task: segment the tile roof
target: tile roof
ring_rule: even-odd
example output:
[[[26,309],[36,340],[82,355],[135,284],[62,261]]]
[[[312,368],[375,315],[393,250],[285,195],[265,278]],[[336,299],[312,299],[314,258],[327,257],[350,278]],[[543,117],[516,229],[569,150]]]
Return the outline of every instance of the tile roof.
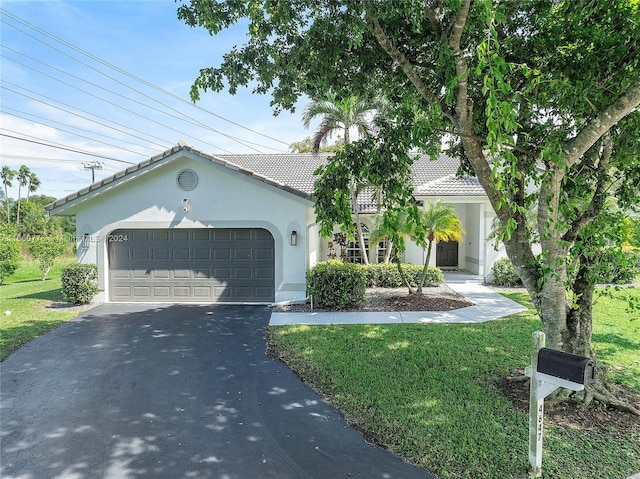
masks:
[[[415,189],[416,196],[485,196],[485,192],[476,177],[467,176],[457,177],[454,175],[448,175],[438,179],[424,183]]]
[[[172,156],[178,157],[179,152],[186,151],[284,190],[305,198],[310,198],[313,192],[314,172],[318,167],[326,163],[331,154],[287,154],[211,155],[181,143],[171,149],[95,183],[46,206],[45,210],[50,211],[89,194],[100,190],[108,185],[135,173]],[[469,177],[459,178],[455,176],[460,162],[456,159],[443,154],[436,160],[431,160],[427,155],[417,155],[412,167],[412,183],[417,195],[432,196],[482,196],[484,192],[475,178]],[[368,212],[370,199],[364,199],[359,210]]]

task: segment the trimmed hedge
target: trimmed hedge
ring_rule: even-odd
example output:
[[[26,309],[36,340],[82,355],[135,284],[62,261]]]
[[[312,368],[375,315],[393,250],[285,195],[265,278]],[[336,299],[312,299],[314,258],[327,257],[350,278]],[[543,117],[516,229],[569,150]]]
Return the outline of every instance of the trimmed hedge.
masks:
[[[89,304],[98,291],[97,278],[97,266],[93,264],[75,264],[62,269],[61,273],[62,291],[63,297],[70,303],[76,305]]]
[[[522,282],[515,270],[511,261],[508,257],[504,257],[495,261],[492,267],[493,283],[500,286],[512,286],[521,285]]]
[[[364,270],[366,279],[366,287],[397,288],[406,287],[395,264],[387,263],[377,264],[361,265],[360,267]],[[416,264],[402,264],[402,268],[405,275],[409,281],[412,287],[416,287],[422,272],[424,266]],[[425,286],[438,286],[444,282],[444,275],[440,269],[429,265],[425,282]]]
[[[357,307],[365,301],[365,295],[366,283],[364,270],[356,264],[346,263],[334,260],[319,263],[306,273],[307,283],[307,294],[313,297],[314,305],[320,308],[340,310]]]
[[[333,260],[318,263],[315,267],[307,272],[307,294],[313,296],[314,305],[320,308],[338,310],[356,307],[365,301],[365,288],[379,287],[384,288],[402,288],[406,286],[401,277],[395,264],[382,264],[359,265]],[[444,275],[438,267],[429,266],[424,286],[438,286],[444,282]],[[422,272],[423,266],[415,264],[403,264],[402,268],[412,286],[416,286]]]

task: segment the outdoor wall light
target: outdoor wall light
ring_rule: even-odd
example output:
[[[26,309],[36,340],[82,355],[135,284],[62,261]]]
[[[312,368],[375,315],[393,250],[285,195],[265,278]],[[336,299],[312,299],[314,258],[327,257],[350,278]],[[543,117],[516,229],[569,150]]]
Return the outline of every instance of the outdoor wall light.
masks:
[[[182,200],[182,204],[183,210],[184,212],[188,212],[190,207],[190,204],[189,199],[186,198]]]
[[[84,233],[82,241],[82,246],[84,249],[88,249],[90,244],[90,234],[88,233]]]
[[[294,230],[291,232],[291,236],[290,241],[291,246],[297,246],[298,240],[297,233],[298,232]]]

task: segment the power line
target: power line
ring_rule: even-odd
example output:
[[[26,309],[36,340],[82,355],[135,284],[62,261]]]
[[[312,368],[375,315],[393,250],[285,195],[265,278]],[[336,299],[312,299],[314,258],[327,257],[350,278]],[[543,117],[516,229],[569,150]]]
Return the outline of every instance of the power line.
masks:
[[[156,145],[163,149],[167,149],[167,146],[133,134],[126,131],[95,120],[89,117],[83,116],[66,109],[57,106],[43,101],[39,99],[9,88],[2,86],[1,88],[16,94],[38,102],[50,107],[78,117],[83,119],[128,135]],[[83,110],[33,91],[19,86],[2,78],[1,81],[24,90],[28,92],[46,99],[76,110],[82,113],[93,116],[102,120],[110,122],[122,128],[127,128],[132,131],[142,134],[160,141],[165,141],[164,139],[150,135],[141,131],[113,121],[90,112]]]
[[[177,129],[129,109],[109,100],[103,98],[99,96],[81,89],[49,75],[42,73],[46,76],[62,83],[110,105],[126,112],[144,119],[145,120],[191,138],[197,139],[190,134]],[[217,149],[230,153],[231,152],[211,143],[203,142]],[[20,86],[8,81],[2,80],[13,86],[20,88]],[[38,94],[38,93],[22,88],[31,93]],[[56,101],[50,98],[49,99]]]
[[[275,150],[276,149],[232,136],[215,129],[210,126],[191,117],[163,103],[155,101],[166,108],[179,114],[172,114],[165,111],[132,98],[98,84],[94,83],[49,64],[29,56],[9,47],[2,46],[3,49],[9,50],[30,60],[62,73],[73,78],[119,97],[125,99],[127,103],[132,102],[167,116],[174,118],[211,131],[225,137],[237,142],[246,147],[259,153],[263,153],[249,145],[252,144],[265,148]],[[53,76],[24,63],[3,54],[2,57],[6,59],[42,75],[81,92],[99,99],[119,108],[170,129],[173,128],[167,126],[124,107],[119,104],[112,102]],[[117,82],[148,98],[152,98],[135,89],[132,88],[125,84]],[[117,81],[117,80],[109,76],[106,77],[112,80]],[[220,149],[222,149],[214,145],[210,145]]]
[[[168,96],[190,106],[243,129],[252,133],[282,144],[289,146],[286,142],[254,130],[234,121],[228,119],[209,110],[194,104],[137,76],[130,73],[125,70],[110,63],[40,28],[1,8],[0,9],[3,13],[14,20],[61,44],[72,50],[85,56],[126,76]],[[83,62],[54,47],[6,22],[2,22],[43,44],[107,77],[135,91],[133,88],[111,77]],[[161,104],[158,100],[147,96],[150,99]],[[164,107],[172,108],[163,104]]]
[[[87,151],[55,144],[54,141],[50,144],[39,141],[26,139],[3,133],[0,133],[0,136],[2,136],[18,140],[40,145],[52,148],[55,148],[63,150],[90,156],[96,157],[127,164],[134,165],[135,163],[122,160],[106,156],[93,153]],[[9,130],[2,128],[3,130],[18,134],[22,133]],[[35,138],[29,135],[23,135],[28,137]]]
[[[139,152],[123,147],[115,145],[87,136],[72,131],[57,127],[55,127],[57,131],[61,131],[82,138],[114,148],[118,149],[139,155],[148,156]],[[52,126],[47,124],[36,121],[22,116],[9,113],[9,115],[17,118],[21,118],[39,125],[48,126]]]
[[[113,137],[97,131],[90,130],[58,121],[45,117],[26,112],[13,108],[0,105],[0,112],[3,111],[10,115],[32,122],[55,128],[51,123],[64,126],[65,127],[71,128],[75,131],[81,131],[113,140],[120,141],[123,139],[121,138]],[[130,145],[140,148],[154,151],[157,151],[147,146],[129,142]],[[32,119],[34,118],[46,121],[48,123],[42,123]],[[62,131],[66,130],[60,129]],[[135,152],[141,154],[141,153]]]

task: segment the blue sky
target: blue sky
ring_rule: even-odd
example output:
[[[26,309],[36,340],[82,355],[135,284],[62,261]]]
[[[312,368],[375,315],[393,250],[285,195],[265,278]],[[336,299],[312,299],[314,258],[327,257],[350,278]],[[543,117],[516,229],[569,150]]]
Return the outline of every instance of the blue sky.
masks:
[[[0,42],[2,46],[0,105],[0,164],[16,168],[25,163],[43,182],[38,194],[62,197],[91,183],[91,172],[84,167],[98,160],[103,170],[94,170],[97,180],[161,152],[183,140],[192,146],[209,153],[271,153],[287,151],[289,144],[311,134],[301,125],[301,112],[308,100],[301,100],[295,113],[284,112],[274,118],[269,96],[252,94],[250,89],[239,90],[235,97],[225,93],[205,92],[195,107],[189,102],[189,90],[201,67],[219,66],[222,55],[232,47],[244,44],[245,30],[240,26],[211,37],[205,29],[188,27],[176,17],[178,5],[173,0],[101,1],[39,1],[3,0],[0,4]],[[9,196],[14,198],[18,195],[15,181]]]

